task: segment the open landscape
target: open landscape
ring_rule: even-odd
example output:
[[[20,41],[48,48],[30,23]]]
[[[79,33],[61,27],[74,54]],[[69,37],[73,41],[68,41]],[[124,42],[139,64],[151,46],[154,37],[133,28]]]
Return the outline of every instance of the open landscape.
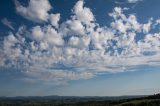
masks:
[[[160,0],[0,0],[0,106],[160,106]]]
[[[129,96],[105,97],[78,97],[60,96],[54,96],[36,97],[5,97],[1,97],[0,100],[0,106],[160,106],[160,94],[155,94],[157,95],[147,96]]]

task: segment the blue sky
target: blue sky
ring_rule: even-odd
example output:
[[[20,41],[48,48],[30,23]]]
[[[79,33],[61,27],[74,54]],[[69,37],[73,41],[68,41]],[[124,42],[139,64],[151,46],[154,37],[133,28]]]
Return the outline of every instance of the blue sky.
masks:
[[[0,96],[43,96],[47,95],[82,96],[108,96],[131,95],[143,95],[152,94],[160,92],[160,87],[159,83],[160,77],[159,67],[160,59],[160,15],[158,11],[160,9],[159,5],[160,1],[158,0],[153,1],[145,0],[64,0],[14,0],[3,0],[0,4],[0,84]]]

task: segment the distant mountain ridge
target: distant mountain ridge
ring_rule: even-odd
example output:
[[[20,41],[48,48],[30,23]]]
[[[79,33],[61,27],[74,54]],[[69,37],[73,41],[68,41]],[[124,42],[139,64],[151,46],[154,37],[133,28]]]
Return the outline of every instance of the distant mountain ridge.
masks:
[[[34,99],[34,100],[38,99],[49,100],[47,99],[52,100],[50,99],[56,100],[65,99],[63,100],[67,99],[71,99],[86,100],[84,99],[91,100],[98,100],[96,101],[103,100],[113,100],[128,99],[132,99],[136,98],[147,97],[147,95],[134,95],[128,96],[130,95],[126,96],[128,95],[124,96],[64,96],[52,95],[50,96],[22,96],[8,97],[0,97],[0,100],[27,100]]]
[[[104,97],[96,96],[60,96],[56,95],[48,96],[26,96],[8,97],[0,97],[0,106],[160,106],[160,94],[155,94],[153,95],[148,95],[124,96],[102,96]]]

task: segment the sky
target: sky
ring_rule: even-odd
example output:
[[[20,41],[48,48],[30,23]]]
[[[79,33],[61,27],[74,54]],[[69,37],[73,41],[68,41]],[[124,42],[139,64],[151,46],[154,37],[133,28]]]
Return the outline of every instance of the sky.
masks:
[[[45,96],[49,95],[72,96],[109,96],[132,95],[147,95],[160,92],[160,29],[160,17],[159,8],[160,1],[158,0],[150,1],[152,0],[1,0],[0,7],[0,96]]]

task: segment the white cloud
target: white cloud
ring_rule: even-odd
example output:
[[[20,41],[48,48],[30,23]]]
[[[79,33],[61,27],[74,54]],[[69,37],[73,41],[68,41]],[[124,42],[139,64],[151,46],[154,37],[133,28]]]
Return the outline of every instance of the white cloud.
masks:
[[[37,22],[47,21],[49,17],[48,11],[51,9],[51,6],[48,0],[30,0],[28,6],[24,6],[20,4],[17,0],[15,0],[16,10],[20,15],[25,16],[23,17],[32,21]]]
[[[80,41],[79,42],[79,38],[78,37],[74,37],[74,36],[70,38],[69,41],[69,45],[74,46],[78,46]]]
[[[33,37],[36,41],[40,41],[44,38],[44,34],[43,31],[42,31],[40,26],[35,26],[37,27],[33,27],[32,31],[32,35]]]
[[[13,23],[8,20],[7,18],[3,18],[1,21],[3,24],[13,30],[15,30],[13,26]]]
[[[84,7],[84,1],[83,0],[79,0],[74,7],[73,11],[76,16],[77,19],[85,23],[91,23],[89,22],[94,21],[94,17],[90,9],[86,7]]]
[[[57,28],[58,26],[59,28],[59,24],[58,23],[60,19],[60,14],[58,13],[56,14],[51,14],[50,17],[51,24]]]
[[[160,24],[160,19],[157,19],[156,22],[156,24]]]
[[[36,40],[39,44],[41,41],[41,45],[45,46],[44,45],[44,44],[51,45],[49,46],[59,45],[63,45],[63,41],[62,37],[54,28],[49,25],[45,27],[40,28],[42,27],[38,26],[33,27],[31,34],[34,40]]]
[[[127,24],[126,26],[122,20],[117,20],[116,22],[112,23],[112,27],[118,30],[123,33],[126,33],[127,28]]]
[[[74,7],[73,11],[73,15],[67,20],[59,24],[60,14],[48,14],[51,19],[47,19],[49,23],[42,26],[37,25],[32,27],[28,30],[23,27],[20,27],[17,33],[13,34],[11,33],[1,41],[3,49],[0,49],[0,56],[1,60],[0,65],[2,67],[8,66],[9,67],[17,67],[29,78],[36,79],[44,81],[50,81],[55,83],[66,84],[66,82],[71,80],[86,79],[91,78],[99,74],[108,73],[106,72],[112,73],[128,71],[135,69],[141,65],[159,65],[160,48],[160,36],[159,32],[155,33],[150,33],[150,29],[155,24],[149,18],[148,23],[142,23],[138,22],[136,15],[133,14],[125,15],[125,11],[119,7],[115,7],[112,13],[109,14],[113,19],[110,26],[101,27],[96,22],[93,14],[90,9],[84,6],[84,1],[78,1]],[[136,37],[141,36],[136,33],[140,33],[145,37],[137,40]],[[26,7],[27,10],[32,7]]]
[[[150,31],[152,22],[152,18],[150,21],[149,19],[149,22],[143,25],[143,31],[144,33],[148,33]]]
[[[128,21],[133,29],[138,32],[142,31],[141,30],[141,26],[142,26],[137,20],[136,16],[132,14],[128,17]]]
[[[129,3],[136,3],[140,1],[143,1],[141,0],[128,0]]]
[[[78,20],[68,20],[66,23],[66,25],[70,28],[68,30],[68,34],[74,35],[78,34],[76,35],[80,36],[84,35],[84,27],[80,21]]]

